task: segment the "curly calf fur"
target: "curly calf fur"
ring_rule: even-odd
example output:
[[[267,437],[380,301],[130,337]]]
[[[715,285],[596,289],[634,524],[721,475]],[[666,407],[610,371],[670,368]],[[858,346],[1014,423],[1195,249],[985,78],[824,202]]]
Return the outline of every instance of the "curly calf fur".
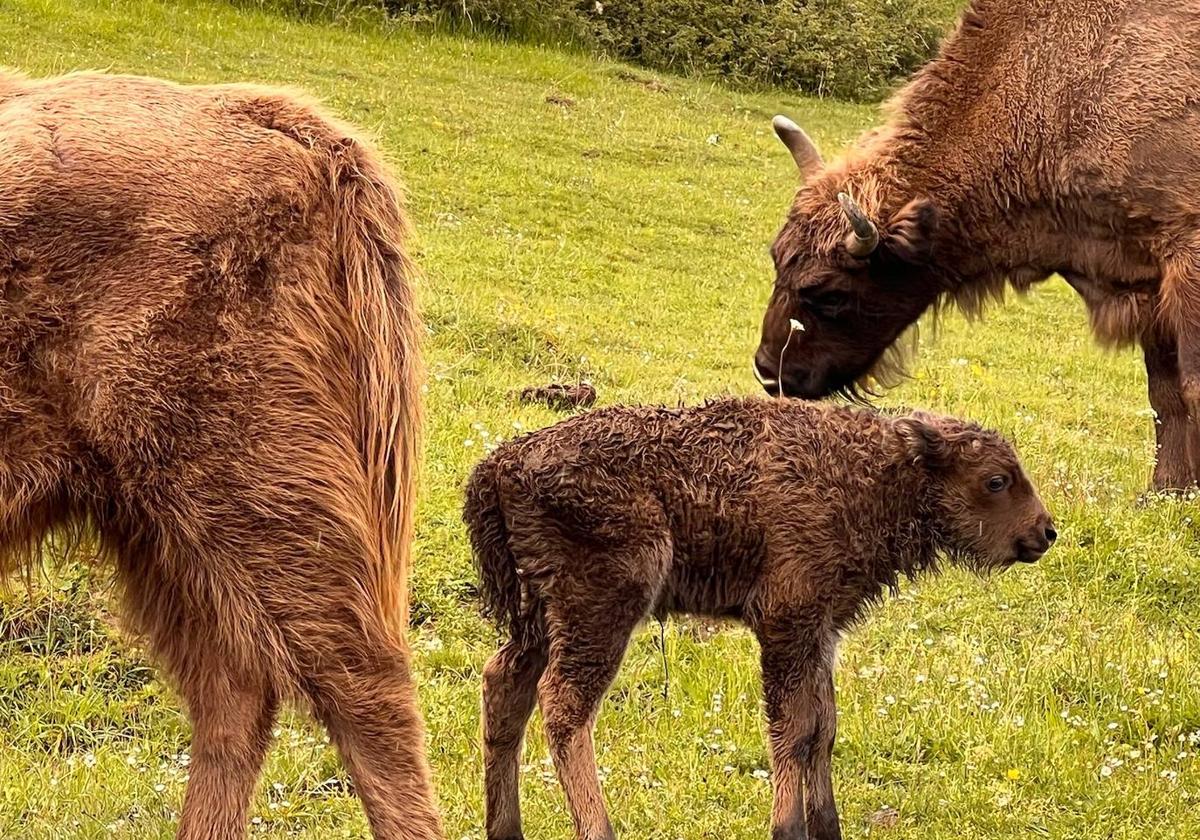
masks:
[[[737,618],[750,625],[761,643],[764,687],[774,766],[773,836],[779,840],[840,838],[829,767],[835,727],[832,671],[836,641],[884,591],[948,558],[981,572],[1039,558],[1055,537],[1050,518],[1008,444],[998,435],[959,421],[922,415],[895,417],[788,401],[724,400],[696,408],[612,408],[585,414],[504,445],[477,467],[468,483],[465,515],[479,569],[484,609],[511,637],[485,668],[483,693],[487,836],[492,840],[523,837],[518,802],[518,766],[523,733],[537,701],[579,839],[606,840],[613,837],[596,774],[591,732],[598,705],[614,677],[633,629],[647,614],[673,612]]]

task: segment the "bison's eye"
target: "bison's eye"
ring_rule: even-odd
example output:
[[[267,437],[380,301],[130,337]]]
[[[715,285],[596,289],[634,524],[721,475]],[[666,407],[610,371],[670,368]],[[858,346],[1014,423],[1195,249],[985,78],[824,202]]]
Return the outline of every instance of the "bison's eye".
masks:
[[[847,310],[853,303],[853,298],[849,293],[835,290],[821,293],[811,302],[816,313],[827,318],[837,318]]]
[[[988,479],[987,484],[988,490],[993,493],[999,493],[1005,490],[1009,486],[1010,480],[1006,475],[994,475]]]

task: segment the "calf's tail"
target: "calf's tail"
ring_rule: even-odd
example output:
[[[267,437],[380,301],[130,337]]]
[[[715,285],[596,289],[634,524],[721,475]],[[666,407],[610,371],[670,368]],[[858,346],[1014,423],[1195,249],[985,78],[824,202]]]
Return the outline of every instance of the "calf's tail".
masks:
[[[498,466],[490,461],[484,461],[475,468],[467,484],[463,518],[468,530],[479,580],[479,591],[483,614],[524,650],[540,646],[544,639],[544,619],[539,601],[523,583],[518,572],[516,559],[509,546],[509,537],[500,496]]]

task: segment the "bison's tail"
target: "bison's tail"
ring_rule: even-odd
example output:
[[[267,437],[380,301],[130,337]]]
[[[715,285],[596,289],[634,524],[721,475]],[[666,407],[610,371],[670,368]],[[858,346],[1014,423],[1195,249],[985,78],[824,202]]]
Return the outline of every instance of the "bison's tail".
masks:
[[[466,486],[463,520],[467,525],[480,584],[480,596],[483,614],[494,622],[497,627],[508,632],[511,639],[524,649],[538,646],[544,633],[540,607],[528,594],[518,574],[516,559],[511,551],[499,491],[496,465],[489,460],[477,465]]]
[[[332,159],[331,188],[335,197],[335,241],[348,307],[350,334],[344,337],[352,352],[359,441],[370,493],[371,515],[378,524],[379,561],[374,584],[389,625],[401,633],[408,623],[408,576],[421,442],[421,388],[423,377],[420,348],[422,327],[415,303],[414,283],[416,271],[405,250],[408,228],[397,187],[372,148],[349,137],[338,144]]]

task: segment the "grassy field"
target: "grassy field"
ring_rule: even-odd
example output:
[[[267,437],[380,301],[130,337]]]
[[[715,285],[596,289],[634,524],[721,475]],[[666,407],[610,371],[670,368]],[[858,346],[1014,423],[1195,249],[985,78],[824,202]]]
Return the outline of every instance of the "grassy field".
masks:
[[[874,109],[774,95],[748,95],[536,48],[345,30],[202,2],[6,0],[0,4],[0,62],[39,74],[87,67],[146,73],[187,81],[252,80],[302,85],[374,132],[409,186],[429,329],[429,442],[419,525],[412,637],[439,793],[452,839],[482,837],[478,702],[479,672],[497,637],[474,612],[470,557],[458,514],[460,486],[469,467],[497,440],[556,419],[549,411],[517,405],[512,391],[524,385],[589,377],[605,402],[695,402],[709,395],[754,392],[749,364],[770,282],[769,243],[794,189],[794,167],[768,130],[772,113],[789,112],[832,152],[878,118]],[[847,836],[939,840],[982,838],[1183,838],[1200,836],[1200,530],[1193,502],[1143,497],[1151,462],[1150,421],[1137,357],[1092,348],[1080,302],[1057,281],[969,326],[954,316],[925,333],[914,378],[887,399],[974,417],[1014,436],[1064,535],[1043,563],[984,582],[955,571],[912,587],[876,612],[843,646],[838,684],[841,718],[835,776]],[[170,837],[187,771],[188,728],[174,696],[113,618],[107,573],[63,564],[0,602],[0,834],[7,838]],[[599,722],[598,751],[618,834],[639,840],[766,837],[770,796],[754,641],[741,629],[672,620],[665,633],[671,685],[665,698],[657,627],[639,634]],[[365,823],[322,733],[297,714],[283,718],[253,809],[255,837],[364,837]],[[523,797],[530,838],[567,837],[569,823],[536,720],[526,752]]]

